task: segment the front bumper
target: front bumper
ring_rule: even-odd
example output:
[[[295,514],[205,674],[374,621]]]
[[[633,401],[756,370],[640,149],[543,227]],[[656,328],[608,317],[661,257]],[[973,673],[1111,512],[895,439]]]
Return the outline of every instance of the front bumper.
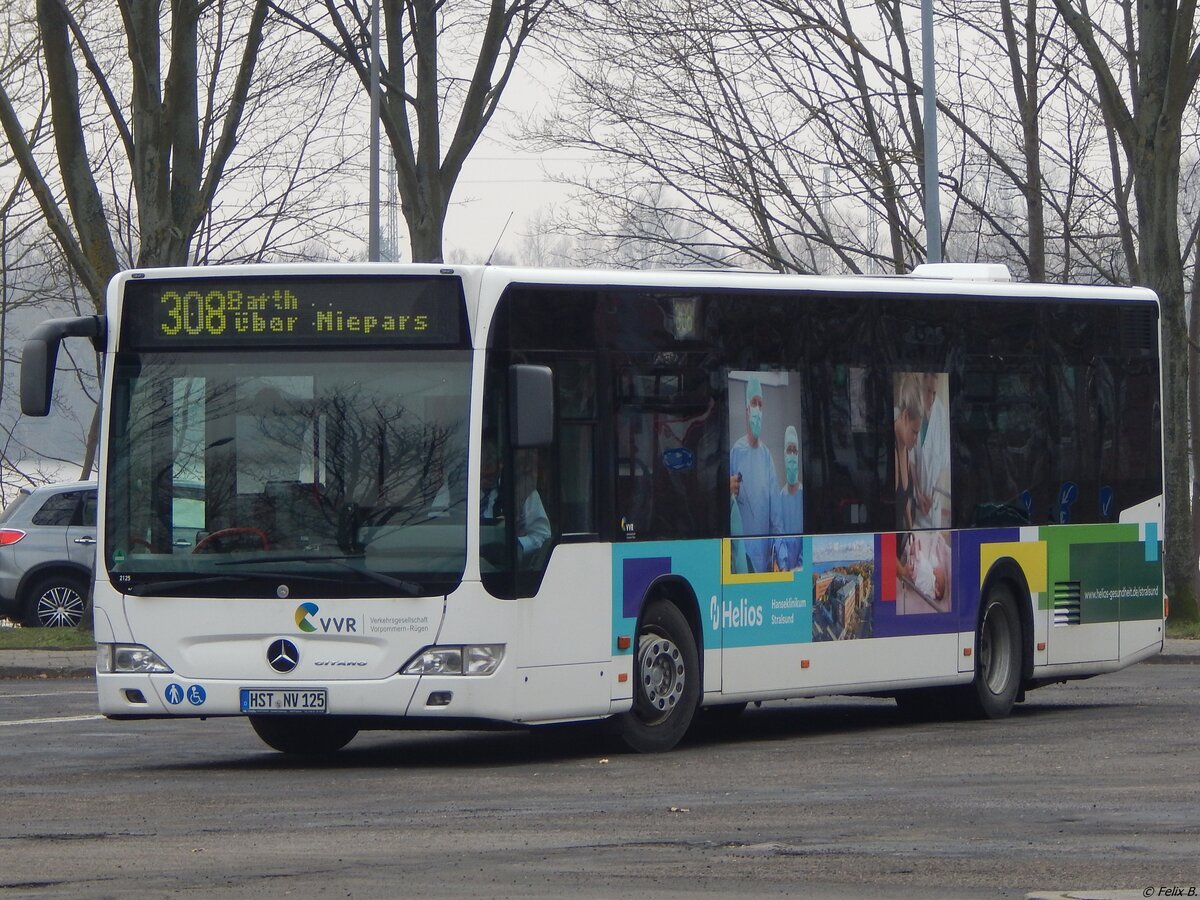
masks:
[[[464,676],[396,675],[383,679],[306,682],[302,679],[253,679],[237,680],[181,678],[178,674],[97,673],[97,686],[101,713],[111,718],[200,718],[244,715],[241,706],[241,690],[248,689],[296,692],[315,689],[327,691],[326,711],[318,715],[389,719],[418,718],[434,725],[436,720],[481,719],[516,722],[511,679],[503,665],[494,675],[481,677]]]

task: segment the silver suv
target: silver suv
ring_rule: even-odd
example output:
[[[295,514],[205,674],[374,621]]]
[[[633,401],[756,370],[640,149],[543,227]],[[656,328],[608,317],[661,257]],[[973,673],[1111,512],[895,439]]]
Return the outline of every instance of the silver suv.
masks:
[[[0,512],[0,614],[37,626],[56,627],[75,627],[83,617],[91,584],[95,553],[97,488],[95,482],[76,482],[21,489],[17,498]]]

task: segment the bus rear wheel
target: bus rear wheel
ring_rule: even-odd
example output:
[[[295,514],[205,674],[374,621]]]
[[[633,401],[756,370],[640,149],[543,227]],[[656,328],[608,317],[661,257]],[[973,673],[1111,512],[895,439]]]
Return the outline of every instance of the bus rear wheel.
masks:
[[[353,724],[333,718],[326,719],[309,716],[249,716],[250,724],[261,740],[273,749],[288,754],[312,757],[329,755],[341,749],[356,736],[358,729]]]
[[[976,638],[975,656],[976,662],[975,678],[965,694],[967,712],[977,717],[993,719],[1002,718],[1010,713],[1020,688],[1023,650],[1022,641],[1022,630],[1017,599],[1012,587],[1003,581],[992,585],[987,592]]]
[[[638,752],[664,752],[673,748],[684,736],[692,722],[700,697],[698,653],[692,632],[684,616],[674,604],[658,599],[646,608],[639,630],[634,668],[634,689],[633,708],[620,717],[618,731],[625,745]]]

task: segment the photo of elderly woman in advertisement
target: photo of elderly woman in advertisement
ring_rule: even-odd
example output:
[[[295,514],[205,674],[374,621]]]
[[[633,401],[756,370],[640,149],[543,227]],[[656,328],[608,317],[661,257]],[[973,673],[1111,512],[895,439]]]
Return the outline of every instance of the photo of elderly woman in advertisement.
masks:
[[[898,532],[926,528],[947,529],[950,525],[950,438],[948,408],[948,375],[944,373],[901,372],[894,375],[894,454],[896,525]]]
[[[948,529],[950,525],[950,437],[948,407],[948,374],[933,372],[901,372],[894,375],[894,453],[896,521],[896,614],[901,615],[950,612],[951,608],[951,555]]]

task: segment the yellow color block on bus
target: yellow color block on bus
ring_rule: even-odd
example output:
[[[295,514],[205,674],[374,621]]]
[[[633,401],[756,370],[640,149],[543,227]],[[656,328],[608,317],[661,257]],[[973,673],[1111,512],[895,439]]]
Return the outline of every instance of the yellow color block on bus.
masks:
[[[792,571],[736,574],[732,570],[732,539],[723,539],[721,543],[722,569],[722,584],[778,583],[792,582],[796,578],[796,573]],[[767,538],[739,538],[739,540],[756,540],[771,539]]]
[[[1047,589],[1047,544],[1043,541],[996,543],[985,544],[980,547],[980,587],[992,566],[1000,558],[1011,558],[1020,566],[1024,574],[1030,591],[1034,593],[1044,593]]]

